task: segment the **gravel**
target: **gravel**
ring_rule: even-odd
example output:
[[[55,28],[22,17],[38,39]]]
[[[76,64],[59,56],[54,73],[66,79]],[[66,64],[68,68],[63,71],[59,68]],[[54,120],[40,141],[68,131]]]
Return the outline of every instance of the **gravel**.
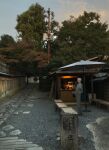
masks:
[[[34,87],[33,90],[29,91],[28,89],[28,95],[26,98],[22,97],[22,102],[16,110],[17,113],[13,113],[7,120],[6,123],[7,125],[10,124],[14,126],[15,128],[16,129],[21,131],[21,134],[17,136],[22,139],[26,139],[26,140],[35,144],[37,144],[43,148],[43,150],[59,150],[60,148],[60,141],[57,135],[59,132],[60,123],[59,120],[59,113],[54,111],[56,110],[54,108],[54,103],[50,100],[48,98],[48,93],[44,92],[43,93],[39,91]],[[31,108],[30,106],[31,103]]]
[[[93,134],[86,126],[89,124],[95,123],[97,119],[97,118],[108,117],[109,115],[109,111],[105,109],[101,108],[99,108],[95,106],[91,105],[93,106],[91,106],[87,109],[90,109],[90,112],[83,112],[83,115],[81,116],[79,116],[79,129],[80,145],[80,150],[95,150],[95,143],[94,139]],[[105,126],[104,127],[105,129]]]
[[[44,92],[38,91],[36,87],[34,87],[28,86],[30,87],[24,90],[19,94],[11,98],[9,105],[10,107],[10,111],[7,112],[11,114],[11,115],[7,117],[9,119],[5,119],[5,121],[2,125],[0,129],[1,135],[6,133],[2,133],[1,129],[5,126],[10,124],[14,126],[14,130],[21,131],[20,135],[17,136],[22,139],[26,139],[29,142],[31,142],[40,146],[45,150],[60,150],[60,139],[59,135],[60,127],[60,119],[59,112],[55,112],[54,105],[53,101],[49,100],[47,92]],[[90,112],[83,112],[83,116],[79,116],[79,132],[78,130],[79,136],[79,146],[80,150],[95,150],[95,144],[93,140],[93,135],[92,133],[86,126],[96,121],[96,119],[101,117],[105,117],[109,115],[109,112],[106,110],[98,108],[94,106],[91,106],[87,108],[90,109]],[[3,118],[6,113],[6,109],[1,109],[5,111],[1,113],[1,117]],[[7,103],[6,107],[7,109],[8,105]],[[3,120],[4,119],[0,120],[3,121]]]

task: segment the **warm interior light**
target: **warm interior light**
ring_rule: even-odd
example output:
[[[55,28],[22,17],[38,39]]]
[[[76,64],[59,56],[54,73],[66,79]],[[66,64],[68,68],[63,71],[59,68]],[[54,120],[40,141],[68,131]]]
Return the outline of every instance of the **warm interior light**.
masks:
[[[60,77],[63,79],[67,79],[70,78],[68,79],[72,78],[76,78],[76,76],[64,76]]]
[[[68,83],[64,84],[65,89],[68,90],[73,90],[75,88],[73,82],[66,82]]]

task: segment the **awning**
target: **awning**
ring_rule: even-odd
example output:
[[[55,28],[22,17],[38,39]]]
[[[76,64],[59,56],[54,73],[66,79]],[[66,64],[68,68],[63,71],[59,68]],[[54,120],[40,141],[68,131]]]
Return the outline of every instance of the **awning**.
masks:
[[[107,79],[109,77],[103,77],[99,78],[93,79],[93,81],[102,81]]]

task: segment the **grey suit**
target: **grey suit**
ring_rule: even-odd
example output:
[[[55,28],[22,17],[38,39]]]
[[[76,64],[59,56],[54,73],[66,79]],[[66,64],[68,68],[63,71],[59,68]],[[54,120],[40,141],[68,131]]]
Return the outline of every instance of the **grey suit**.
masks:
[[[76,99],[77,105],[77,111],[80,115],[81,111],[81,95],[83,92],[83,87],[82,83],[77,83],[76,89],[75,92]]]

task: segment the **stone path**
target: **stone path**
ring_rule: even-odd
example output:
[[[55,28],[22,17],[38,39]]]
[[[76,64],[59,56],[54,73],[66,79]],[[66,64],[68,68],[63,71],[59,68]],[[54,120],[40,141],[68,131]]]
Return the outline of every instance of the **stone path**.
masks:
[[[48,94],[43,92],[38,91],[38,89],[34,86],[29,86],[21,92],[12,97],[7,99],[7,101],[0,103],[0,150],[60,150],[60,133],[59,135],[60,122],[59,113],[54,111],[54,103],[50,100],[48,98]],[[80,150],[108,150],[109,144],[108,145],[109,137],[109,113],[108,111],[103,109],[99,109],[93,106],[89,107],[88,109],[92,110],[89,112],[83,112],[83,116],[79,116],[79,144]],[[96,119],[99,118],[101,119]]]
[[[22,102],[22,100],[26,99],[27,98],[29,93],[31,92],[31,88],[29,87],[25,88],[27,89],[22,90],[22,92],[18,93],[12,97],[11,98],[7,98],[3,103],[3,100],[1,104],[0,102],[0,125],[2,125],[5,121],[18,107]]]
[[[18,139],[18,137],[8,137],[4,138],[0,138],[0,149],[3,150],[43,150],[42,147],[37,146],[39,145],[33,144],[31,143],[33,142],[27,142],[26,140],[22,139]]]
[[[18,137],[21,133],[22,132],[18,129],[16,129],[11,125],[7,125],[2,127],[2,131],[0,133],[0,150],[43,150],[42,147],[41,147],[36,144],[34,144],[31,142],[26,141],[26,139],[19,139]]]
[[[29,86],[29,87],[24,90],[20,93],[15,96],[14,96],[8,101],[2,105],[0,105],[1,108],[0,113],[1,117],[0,118],[1,123],[0,128],[0,150],[59,150],[60,143],[59,138],[59,118],[58,114],[54,111],[54,107],[53,102],[51,102],[48,98],[48,97],[47,93],[41,92],[36,89],[36,87]]]

